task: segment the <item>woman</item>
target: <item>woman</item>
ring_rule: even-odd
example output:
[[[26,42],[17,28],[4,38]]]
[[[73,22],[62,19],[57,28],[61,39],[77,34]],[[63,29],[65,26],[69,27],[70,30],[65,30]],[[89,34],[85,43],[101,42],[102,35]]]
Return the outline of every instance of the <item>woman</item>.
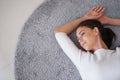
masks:
[[[115,19],[105,16],[103,16],[105,9],[104,7],[100,6],[95,6],[97,7],[93,7],[87,14],[86,13],[83,17],[68,23],[58,28],[54,31],[56,39],[63,50],[66,54],[71,60],[75,65],[80,73],[83,80],[120,80],[120,48],[117,47],[116,50],[111,50],[109,49],[111,45],[114,38],[115,38],[115,34],[111,30],[107,28],[106,29],[101,25],[103,24],[116,25],[120,25],[120,19]],[[76,35],[78,40],[80,44],[87,52],[83,51],[82,50],[77,48],[73,42],[71,40],[68,35],[75,29],[77,29],[76,31]],[[106,36],[102,36],[105,35],[108,34],[110,34]],[[108,39],[105,38],[107,37]]]

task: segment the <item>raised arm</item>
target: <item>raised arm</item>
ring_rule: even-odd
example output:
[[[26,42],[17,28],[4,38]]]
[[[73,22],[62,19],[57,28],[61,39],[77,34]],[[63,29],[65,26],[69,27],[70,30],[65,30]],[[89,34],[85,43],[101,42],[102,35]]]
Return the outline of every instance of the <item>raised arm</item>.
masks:
[[[69,35],[74,29],[76,29],[78,24],[83,21],[86,20],[83,16],[82,18],[77,19],[66,24],[57,28],[58,29],[55,29],[54,33],[60,32],[64,32]]]
[[[95,6],[97,7],[93,7],[89,12],[85,14],[86,15],[80,18],[70,22],[64,25],[57,28],[57,30],[56,28],[54,32],[56,33],[59,32],[64,32],[69,35],[74,29],[76,29],[78,24],[83,21],[87,19],[96,19],[100,18],[103,14],[105,10],[105,8],[101,6]]]
[[[120,26],[120,19],[115,18],[111,18],[107,16],[101,16],[103,17],[99,18],[99,21],[104,24],[105,24],[113,25]]]

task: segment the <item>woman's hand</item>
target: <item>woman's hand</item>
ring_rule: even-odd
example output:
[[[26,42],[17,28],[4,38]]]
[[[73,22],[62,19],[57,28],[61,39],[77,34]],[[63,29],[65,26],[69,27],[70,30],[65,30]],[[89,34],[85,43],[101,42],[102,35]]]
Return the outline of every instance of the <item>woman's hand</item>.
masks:
[[[104,7],[100,6],[96,6],[94,7],[88,12],[84,15],[85,20],[86,19],[98,19],[103,16],[105,9]]]
[[[98,21],[99,21],[103,24],[110,24],[110,20],[111,18],[107,16],[103,16],[99,18]]]

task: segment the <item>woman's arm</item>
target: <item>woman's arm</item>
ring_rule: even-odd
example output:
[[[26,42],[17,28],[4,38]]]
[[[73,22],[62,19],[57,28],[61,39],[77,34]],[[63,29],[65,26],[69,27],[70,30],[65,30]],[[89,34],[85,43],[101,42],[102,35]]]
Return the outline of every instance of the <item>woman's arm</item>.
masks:
[[[113,25],[120,26],[120,19],[111,18],[108,20],[108,24]]]
[[[112,18],[111,18],[107,16],[102,16],[99,20],[101,23],[106,24],[113,25],[120,26],[120,19]]]
[[[72,31],[76,29],[78,24],[83,21],[86,20],[86,19],[82,17],[82,18],[77,19],[66,24],[62,26],[57,28],[58,29],[55,29],[54,33],[60,32],[64,32],[69,35]]]
[[[64,32],[68,35],[75,29],[76,29],[78,24],[83,21],[87,19],[96,19],[100,18],[103,14],[105,10],[105,8],[101,6],[97,6],[95,7],[94,7],[84,16],[83,17],[70,22],[54,30],[56,31],[54,31],[55,33],[60,32]]]

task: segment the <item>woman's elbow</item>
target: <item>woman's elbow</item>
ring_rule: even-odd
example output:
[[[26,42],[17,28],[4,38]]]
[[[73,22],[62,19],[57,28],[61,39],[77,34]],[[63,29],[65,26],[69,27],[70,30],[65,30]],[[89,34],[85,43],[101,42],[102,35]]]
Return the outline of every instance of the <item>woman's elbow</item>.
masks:
[[[60,29],[55,29],[54,32],[54,34],[60,32],[64,32]]]
[[[54,31],[54,34],[59,32],[56,28]]]

